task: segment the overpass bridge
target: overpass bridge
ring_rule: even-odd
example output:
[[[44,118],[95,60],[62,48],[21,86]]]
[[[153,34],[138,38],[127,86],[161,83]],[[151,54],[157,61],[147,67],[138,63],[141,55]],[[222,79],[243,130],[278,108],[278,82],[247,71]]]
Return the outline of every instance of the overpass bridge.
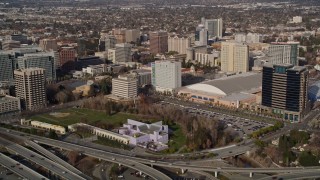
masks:
[[[88,176],[87,176],[73,166],[68,163],[52,153],[46,149],[34,142],[29,140],[28,140],[24,142],[26,143],[25,144],[29,146],[40,153],[48,158],[53,161],[63,166],[74,173],[86,179],[92,179]]]
[[[47,178],[33,170],[26,166],[5,155],[2,153],[0,153],[0,165],[8,169],[18,175],[25,179],[40,180],[48,180]]]

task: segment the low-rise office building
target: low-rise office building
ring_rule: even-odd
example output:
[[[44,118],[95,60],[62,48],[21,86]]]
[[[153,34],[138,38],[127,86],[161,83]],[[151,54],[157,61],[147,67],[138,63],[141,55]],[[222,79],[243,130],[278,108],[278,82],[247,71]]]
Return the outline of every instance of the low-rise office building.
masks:
[[[61,134],[65,134],[66,132],[66,131],[65,127],[57,125],[55,125],[43,122],[35,121],[30,121],[30,125],[33,127],[47,130],[48,131],[52,130],[56,132],[57,133]]]
[[[18,98],[6,95],[0,95],[0,116],[6,114],[16,113],[21,111],[20,99]]]

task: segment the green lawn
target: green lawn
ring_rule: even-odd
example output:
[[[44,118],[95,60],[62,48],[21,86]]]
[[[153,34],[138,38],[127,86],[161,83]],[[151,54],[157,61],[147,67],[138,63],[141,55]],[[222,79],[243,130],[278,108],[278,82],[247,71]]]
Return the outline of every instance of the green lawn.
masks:
[[[165,150],[164,153],[172,153],[176,152],[182,147],[185,145],[186,145],[186,137],[181,128],[178,124],[174,124],[174,125],[168,127],[173,131],[173,134],[169,136],[169,144],[168,142],[169,149]]]
[[[49,114],[51,113],[32,116],[31,119],[52,124],[60,125],[65,126],[80,122],[84,122],[89,124],[93,124],[98,122],[103,123],[110,124],[116,127],[120,126],[128,120],[126,119],[133,119],[139,121],[145,121],[154,122],[157,120],[153,119],[148,119],[135,114],[119,113],[109,116],[105,113],[101,111],[97,111],[93,110],[76,108],[69,108],[71,109],[67,109],[59,111],[59,112],[66,113],[70,113],[68,116],[64,117],[56,117]]]

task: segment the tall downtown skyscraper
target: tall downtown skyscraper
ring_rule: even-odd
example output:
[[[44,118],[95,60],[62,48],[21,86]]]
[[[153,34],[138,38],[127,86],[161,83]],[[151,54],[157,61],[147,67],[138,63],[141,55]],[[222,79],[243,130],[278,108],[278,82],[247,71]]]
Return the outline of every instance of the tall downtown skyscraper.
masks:
[[[152,68],[152,76],[151,74],[152,85],[159,91],[168,91],[172,92],[175,88],[177,88],[181,87],[181,62],[177,61],[163,60],[165,61],[155,61],[155,62],[151,64]]]
[[[249,49],[248,45],[231,41],[229,42],[222,42],[221,45],[221,70],[225,72],[248,72],[249,70]]]
[[[208,30],[206,29],[205,28],[203,24],[199,24],[196,29],[195,36],[195,45],[199,46],[203,46],[208,44]]]
[[[173,35],[168,37],[168,51],[175,51],[179,53],[180,54],[187,54],[187,50],[190,46],[191,48],[191,37],[185,36],[175,35]]]
[[[22,108],[28,110],[32,110],[44,107],[47,105],[46,100],[45,79],[45,70],[41,68],[28,68],[26,69],[19,69],[14,71],[15,85],[15,89],[16,97],[20,98],[21,102]]]
[[[150,43],[150,51],[152,54],[163,53],[168,52],[168,33],[165,31],[159,31],[155,32],[151,32],[149,35]]]
[[[270,111],[274,114],[278,114],[282,116],[284,120],[288,120],[291,122],[297,122],[301,121],[302,117],[308,112],[309,108],[309,102],[307,94],[308,82],[308,71],[305,67],[295,66],[288,64],[279,64],[277,65],[268,65],[263,67],[262,93],[262,106],[268,107]]]
[[[298,48],[299,42],[273,42],[275,43],[271,43],[269,47],[269,51],[267,55],[269,58],[268,57],[268,62],[272,64],[284,64],[282,63],[289,64],[298,65],[298,55],[299,51]]]
[[[220,19],[205,19],[204,24],[206,30],[207,28],[209,38],[218,37],[218,38],[222,38],[223,32],[223,21],[220,17]]]

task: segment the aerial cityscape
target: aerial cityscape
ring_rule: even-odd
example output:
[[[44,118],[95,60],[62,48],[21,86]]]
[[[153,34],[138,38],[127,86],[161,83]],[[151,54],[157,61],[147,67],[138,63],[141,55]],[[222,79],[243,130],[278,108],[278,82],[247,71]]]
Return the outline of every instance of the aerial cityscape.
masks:
[[[103,180],[122,179],[137,180],[142,179],[165,180],[255,180],[320,179],[320,0],[107,0],[0,0],[0,180],[26,179],[31,180]]]

